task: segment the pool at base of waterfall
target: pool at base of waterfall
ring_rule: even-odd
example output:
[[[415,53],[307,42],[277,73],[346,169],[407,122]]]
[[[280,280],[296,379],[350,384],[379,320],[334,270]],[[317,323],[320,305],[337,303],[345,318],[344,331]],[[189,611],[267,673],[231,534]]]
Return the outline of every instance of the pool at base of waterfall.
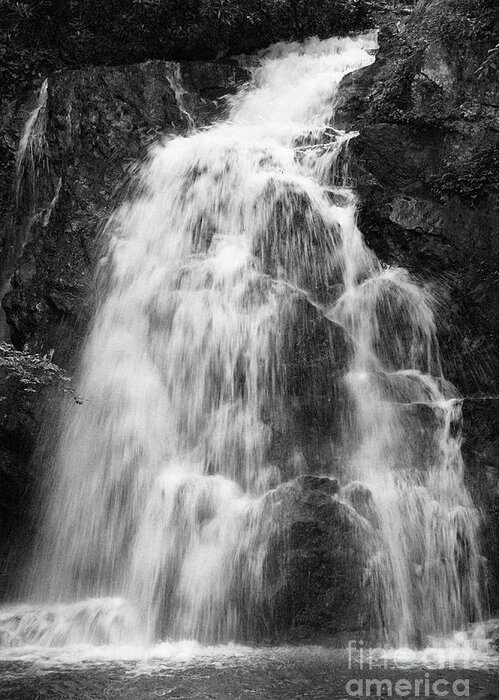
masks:
[[[157,698],[169,698],[207,700],[301,698],[402,697],[411,698],[464,697],[485,699],[498,697],[498,668],[494,649],[475,649],[461,643],[460,638],[450,639],[448,646],[413,651],[402,649],[372,649],[354,636],[341,649],[322,646],[242,646],[238,645],[204,646],[194,641],[164,642],[148,649],[133,647],[80,647],[57,649],[27,647],[3,649],[0,661],[0,698],[11,700],[77,700],[139,700]]]

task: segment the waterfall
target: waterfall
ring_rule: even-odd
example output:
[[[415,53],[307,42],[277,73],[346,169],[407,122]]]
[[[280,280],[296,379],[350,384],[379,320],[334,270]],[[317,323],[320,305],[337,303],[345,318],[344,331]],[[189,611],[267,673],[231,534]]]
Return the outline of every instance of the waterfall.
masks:
[[[460,442],[460,400],[441,374],[436,340],[432,296],[403,270],[385,268],[367,248],[356,225],[356,199],[349,180],[348,141],[356,135],[335,130],[335,94],[343,76],[372,62],[377,37],[371,35],[273,46],[262,54],[250,81],[231,102],[229,118],[207,129],[169,139],[155,149],[141,171],[136,197],[113,214],[107,227],[108,245],[101,263],[102,296],[80,360],[77,391],[83,402],[67,405],[47,486],[50,498],[29,583],[30,602],[22,638],[49,645],[75,638],[113,642],[134,634],[146,640],[195,638],[206,643],[248,636],[273,601],[265,583],[270,544],[281,526],[269,493],[287,478],[281,466],[270,458],[273,433],[286,414],[286,349],[297,318],[297,298],[306,299],[344,332],[348,348],[343,397],[333,411],[342,428],[338,449],[345,458],[343,479],[361,482],[372,493],[367,518],[381,542],[367,564],[376,599],[380,628],[397,644],[417,643],[431,633],[445,633],[480,615],[480,558],[477,542],[478,515],[464,486]],[[45,611],[37,628],[35,606]],[[346,486],[342,495],[348,502],[353,493]]]

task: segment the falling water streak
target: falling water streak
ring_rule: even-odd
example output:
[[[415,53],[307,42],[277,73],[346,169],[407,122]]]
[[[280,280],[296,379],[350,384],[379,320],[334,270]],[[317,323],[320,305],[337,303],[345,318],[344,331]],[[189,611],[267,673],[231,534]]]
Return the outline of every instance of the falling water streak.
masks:
[[[46,144],[45,135],[48,92],[48,80],[45,78],[38,92],[35,104],[26,121],[20,138],[16,154],[13,193],[13,210],[7,233],[4,249],[6,253],[3,263],[4,278],[0,280],[0,303],[10,288],[10,276],[21,253],[30,236],[33,225],[37,217],[37,181],[41,171],[46,164],[44,159]],[[9,327],[6,320],[4,312],[0,305],[0,339],[7,339],[9,335]]]
[[[173,74],[166,77],[173,91],[177,106],[179,110],[185,118],[187,123],[188,129],[191,130],[195,128],[195,122],[188,110],[185,103],[185,99],[186,91],[183,86],[182,81],[181,69],[180,64],[176,63],[174,66]]]
[[[96,603],[88,604],[90,619],[75,634],[88,642],[102,639],[102,623],[123,605],[105,601],[127,600],[138,615],[134,633],[147,642],[166,637],[219,641],[250,635],[273,602],[266,578],[270,544],[283,536],[279,504],[268,495],[284,478],[269,456],[273,428],[283,420],[285,390],[285,337],[294,326],[297,298],[304,297],[344,330],[353,348],[344,379],[350,401],[336,408],[345,418],[342,453],[349,455],[346,472],[371,490],[373,506],[364,523],[376,533],[381,546],[371,565],[382,625],[393,643],[408,643],[433,632],[444,633],[479,615],[477,517],[463,484],[458,424],[460,407],[440,375],[431,299],[402,269],[383,270],[356,227],[356,198],[349,186],[349,140],[356,136],[331,127],[336,88],[345,74],[370,63],[376,37],[367,35],[353,39],[311,40],[303,44],[279,44],[262,53],[251,84],[233,98],[229,120],[156,148],[141,174],[142,195],[116,212],[110,222],[106,289],[82,355],[77,392],[87,400],[80,406],[68,406],[50,479],[51,498],[29,584],[32,600],[65,602],[71,618],[80,599],[101,599],[104,612],[94,615]],[[427,402],[436,420],[431,454],[424,460],[411,442],[418,431],[409,425],[407,411]],[[61,624],[51,639],[44,615],[40,634],[33,622],[23,634],[44,644],[61,643]],[[119,635],[130,629],[126,603]],[[342,292],[325,304],[325,293],[335,286]],[[418,583],[412,574],[414,565],[423,567]]]
[[[20,140],[16,158],[16,170],[14,191],[16,208],[19,206],[23,185],[23,181],[26,177],[29,181],[28,186],[31,191],[31,198],[34,199],[35,177],[38,161],[42,155],[45,142],[45,131],[46,111],[48,92],[48,79],[45,79],[39,91],[36,103],[27,120]]]

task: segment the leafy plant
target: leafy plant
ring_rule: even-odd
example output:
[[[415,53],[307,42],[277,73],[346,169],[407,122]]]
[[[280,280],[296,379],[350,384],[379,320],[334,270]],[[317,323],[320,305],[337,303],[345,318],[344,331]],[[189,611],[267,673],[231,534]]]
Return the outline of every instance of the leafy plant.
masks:
[[[54,364],[46,357],[17,350],[3,341],[0,345],[0,377],[5,385],[12,381],[16,382],[23,391],[34,394],[42,388],[55,382],[63,386],[69,385],[69,378],[61,368]]]
[[[215,59],[235,53],[250,52],[280,40],[300,40],[313,35],[323,37],[360,30],[370,25],[373,0],[38,0],[34,2],[19,2],[15,0],[0,0],[0,55],[1,59],[0,78],[4,87],[4,95],[12,94],[29,86],[40,76],[61,67],[135,62],[151,58],[178,59]]]

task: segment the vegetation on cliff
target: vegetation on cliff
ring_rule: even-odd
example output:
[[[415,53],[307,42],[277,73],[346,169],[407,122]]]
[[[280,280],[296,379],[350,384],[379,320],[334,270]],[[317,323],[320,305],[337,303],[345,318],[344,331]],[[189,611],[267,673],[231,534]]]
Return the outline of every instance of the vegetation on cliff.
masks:
[[[63,370],[53,363],[46,357],[15,350],[12,345],[1,342],[0,348],[0,453],[3,457],[6,452],[22,453],[29,458],[36,438],[40,418],[41,398],[47,399],[46,391],[71,393],[70,380]],[[0,479],[5,476],[4,471],[5,463],[0,458]],[[42,409],[46,414],[48,406],[44,405]],[[6,511],[0,509],[1,514]]]
[[[9,90],[30,85],[37,76],[63,66],[78,67],[88,65],[130,63],[152,58],[175,59],[213,59],[236,53],[249,52],[279,40],[300,40],[312,35],[323,37],[363,29],[371,25],[372,0],[41,0],[37,3],[0,0],[0,11],[4,17],[0,32],[0,53],[1,59],[0,80]]]
[[[46,357],[16,350],[12,345],[1,342],[0,347],[0,597],[3,597],[15,580],[18,565],[32,537],[32,521],[28,505],[34,502],[33,492],[36,484],[39,466],[33,458],[34,447],[41,424],[56,412],[56,407],[64,395],[73,396],[69,377]]]

